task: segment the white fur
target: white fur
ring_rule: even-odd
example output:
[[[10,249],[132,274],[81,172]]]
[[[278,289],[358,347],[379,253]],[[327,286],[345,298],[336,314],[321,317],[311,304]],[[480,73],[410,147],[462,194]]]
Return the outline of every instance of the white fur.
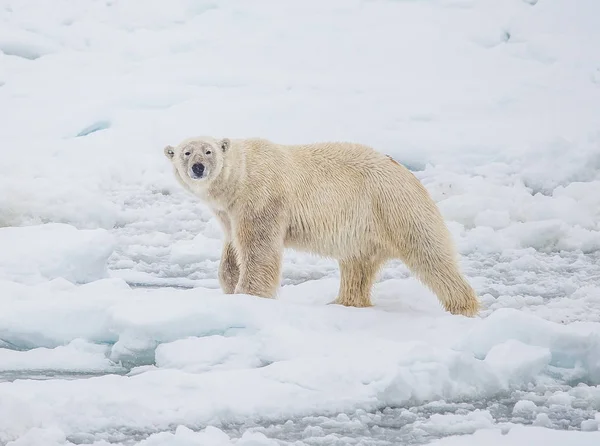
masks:
[[[364,145],[343,142],[288,146],[276,144],[264,139],[218,140],[210,137],[189,138],[175,148],[168,146],[164,152],[173,163],[175,175],[183,186],[212,208],[222,225],[226,235],[219,275],[224,292],[249,294],[274,298],[279,285],[283,248],[288,247],[338,259],[341,271],[341,285],[336,303],[362,307],[371,305],[370,292],[378,271],[385,262],[394,258],[401,259],[438,297],[443,306],[453,314],[476,315],[480,305],[473,290],[459,270],[451,238],[439,210],[427,191],[411,172],[390,158]],[[205,162],[210,173],[204,178],[194,181],[188,173],[192,162]],[[182,156],[191,150],[191,157]]]

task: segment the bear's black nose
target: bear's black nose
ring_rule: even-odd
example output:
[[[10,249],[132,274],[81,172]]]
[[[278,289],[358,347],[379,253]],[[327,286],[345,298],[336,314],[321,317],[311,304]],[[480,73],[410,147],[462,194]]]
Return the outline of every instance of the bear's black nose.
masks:
[[[200,163],[195,163],[192,167],[192,171],[196,176],[200,177],[203,175],[204,169],[204,165]]]

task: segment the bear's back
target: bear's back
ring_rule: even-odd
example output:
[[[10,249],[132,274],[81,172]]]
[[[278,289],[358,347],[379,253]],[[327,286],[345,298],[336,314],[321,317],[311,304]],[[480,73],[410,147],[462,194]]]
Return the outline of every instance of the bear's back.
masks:
[[[350,244],[360,242],[375,248],[381,241],[380,237],[370,238],[368,234],[381,234],[385,223],[381,213],[381,205],[391,188],[398,194],[403,194],[401,185],[405,182],[403,168],[388,157],[366,146],[352,143],[321,143],[317,144],[277,147],[284,154],[273,166],[281,175],[279,180],[283,186],[289,207],[289,225],[286,236],[286,245],[300,249],[308,249],[316,252],[331,253],[343,257],[346,250],[351,251]]]

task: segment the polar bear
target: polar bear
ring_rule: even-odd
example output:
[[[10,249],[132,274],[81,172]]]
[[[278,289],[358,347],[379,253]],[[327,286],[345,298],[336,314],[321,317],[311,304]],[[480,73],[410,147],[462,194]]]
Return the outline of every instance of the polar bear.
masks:
[[[443,307],[451,313],[473,316],[478,313],[479,303],[475,292],[460,272],[450,234],[436,204],[421,183],[409,170],[392,159],[368,146],[347,142],[328,142],[303,145],[280,145],[265,139],[217,139],[208,136],[185,139],[175,147],[169,145],[164,148],[164,154],[172,163],[174,174],[182,186],[210,207],[220,222],[225,236],[219,270],[219,282],[225,294],[240,293],[263,297],[275,297],[279,285],[284,247],[288,247],[335,259],[339,262],[341,282],[335,303],[347,306],[371,307],[371,290],[381,266],[390,259],[401,259],[417,277],[436,294]]]

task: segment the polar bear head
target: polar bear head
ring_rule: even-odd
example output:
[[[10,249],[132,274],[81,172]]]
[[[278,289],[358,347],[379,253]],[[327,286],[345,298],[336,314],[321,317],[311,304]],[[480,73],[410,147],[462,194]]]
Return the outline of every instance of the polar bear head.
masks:
[[[218,140],[211,137],[198,137],[186,139],[175,147],[169,145],[164,148],[164,154],[172,163],[176,174],[182,180],[184,184],[193,189],[200,188],[204,185],[210,184],[213,180],[219,176],[223,168],[225,152],[229,149],[230,143],[229,139]]]

